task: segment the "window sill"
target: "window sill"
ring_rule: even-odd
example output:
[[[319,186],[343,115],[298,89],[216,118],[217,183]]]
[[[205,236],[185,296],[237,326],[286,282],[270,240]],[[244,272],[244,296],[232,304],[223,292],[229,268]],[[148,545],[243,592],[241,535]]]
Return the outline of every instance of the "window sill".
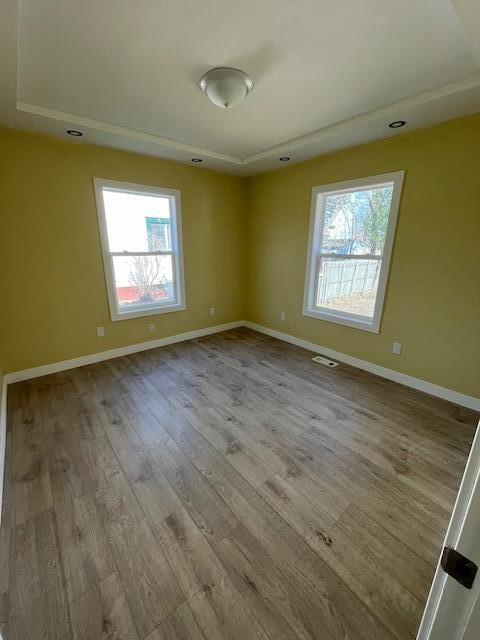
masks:
[[[166,313],[181,311],[186,309],[186,304],[182,303],[183,304],[175,304],[155,307],[151,307],[143,309],[138,308],[129,312],[111,312],[111,321],[117,321],[163,314]]]
[[[303,311],[303,315],[318,319],[327,321],[338,324],[378,334],[380,322],[378,318],[364,319],[364,317],[340,312],[336,312],[324,309],[324,310],[305,308]]]

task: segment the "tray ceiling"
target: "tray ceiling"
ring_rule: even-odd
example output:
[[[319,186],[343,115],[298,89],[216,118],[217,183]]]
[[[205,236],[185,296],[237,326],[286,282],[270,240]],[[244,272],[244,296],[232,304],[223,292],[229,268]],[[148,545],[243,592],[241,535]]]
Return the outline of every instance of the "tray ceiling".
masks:
[[[17,8],[12,0],[6,0],[2,25],[5,58],[0,68],[0,81],[7,92],[0,101],[0,123],[64,136],[69,127],[83,130],[82,142],[101,144],[187,161],[193,156],[202,156],[203,165],[247,175],[278,165],[278,156],[288,154],[295,161],[331,150],[398,134],[387,126],[391,120],[404,119],[412,129],[480,110],[480,83],[476,34],[471,26],[473,2],[440,0],[343,0],[262,0],[201,0],[118,0],[111,2],[60,0],[22,0]],[[197,82],[208,68],[225,65],[244,69],[255,81],[254,91],[240,105],[228,111],[214,107],[198,89]]]

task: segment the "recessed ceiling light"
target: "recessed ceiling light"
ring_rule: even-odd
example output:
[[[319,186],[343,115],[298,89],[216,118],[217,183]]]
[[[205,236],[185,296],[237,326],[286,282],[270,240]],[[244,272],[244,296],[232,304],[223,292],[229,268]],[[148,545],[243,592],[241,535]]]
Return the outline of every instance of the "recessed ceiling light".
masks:
[[[288,161],[291,159],[289,156],[283,156],[279,158],[279,161],[283,162],[287,162]]]
[[[79,137],[83,136],[83,133],[77,130],[67,130],[67,134],[75,137]]]
[[[398,120],[398,121],[391,122],[388,126],[390,127],[388,128],[400,128],[406,125],[406,121],[402,120]]]
[[[204,161],[200,158],[191,158],[191,162],[196,163],[200,163]]]

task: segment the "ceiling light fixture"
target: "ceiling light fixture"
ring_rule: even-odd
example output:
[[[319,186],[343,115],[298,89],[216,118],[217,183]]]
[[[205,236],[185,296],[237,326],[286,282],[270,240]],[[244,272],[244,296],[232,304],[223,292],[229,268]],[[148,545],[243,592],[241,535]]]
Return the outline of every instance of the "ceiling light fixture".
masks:
[[[77,130],[67,130],[67,134],[75,137],[79,137],[83,136],[83,133]]]
[[[216,106],[223,108],[232,108],[241,102],[253,88],[253,81],[245,72],[238,69],[223,67],[218,67],[211,70],[204,74],[199,83],[199,87]]]
[[[388,125],[390,129],[391,128],[395,129],[396,128],[400,128],[406,125],[406,121],[402,120],[399,120],[397,121],[392,122]]]
[[[200,163],[204,161],[200,158],[191,158],[191,162],[196,163]]]
[[[287,162],[288,161],[291,159],[289,156],[283,156],[279,158],[279,161],[283,162]]]

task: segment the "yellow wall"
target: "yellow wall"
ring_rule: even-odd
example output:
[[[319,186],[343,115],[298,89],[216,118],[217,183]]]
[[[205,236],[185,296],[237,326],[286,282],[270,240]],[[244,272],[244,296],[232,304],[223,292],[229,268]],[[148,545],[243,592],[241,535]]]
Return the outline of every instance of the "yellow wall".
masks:
[[[432,128],[317,158],[288,168],[259,175],[249,181],[247,249],[247,318],[254,322],[473,396],[480,396],[480,115],[457,120]],[[311,190],[313,186],[399,170],[406,172],[380,335],[304,316],[302,310]],[[401,356],[390,354],[393,340],[404,344]],[[286,321],[279,321],[280,310],[286,310]]]
[[[5,372],[9,372],[243,318],[473,396],[480,396],[480,115],[452,121],[440,126],[322,157],[247,180],[163,160],[92,146],[58,141],[48,137],[0,129],[0,351]],[[380,335],[302,316],[302,309],[311,186],[404,169],[406,173]],[[187,311],[110,323],[92,183],[93,176],[181,189]],[[393,340],[404,343],[401,357],[390,354]],[[158,330],[153,336],[147,332],[147,323],[154,320]],[[106,337],[96,338],[96,326],[105,325]],[[208,307],[215,306],[218,314],[211,319]],[[279,321],[280,310],[286,311],[286,322]]]
[[[2,339],[2,362],[6,372],[17,370],[240,319],[244,316],[244,292],[245,180],[196,167],[98,147],[59,141],[47,137],[0,129],[0,335]],[[92,180],[94,176],[177,189],[181,190],[187,310],[150,317],[110,322],[103,269]],[[106,337],[101,339],[96,337],[96,325],[105,325]],[[147,334],[147,323],[153,321],[158,325],[156,334]],[[207,310],[212,306],[216,307],[216,317],[210,317]]]

